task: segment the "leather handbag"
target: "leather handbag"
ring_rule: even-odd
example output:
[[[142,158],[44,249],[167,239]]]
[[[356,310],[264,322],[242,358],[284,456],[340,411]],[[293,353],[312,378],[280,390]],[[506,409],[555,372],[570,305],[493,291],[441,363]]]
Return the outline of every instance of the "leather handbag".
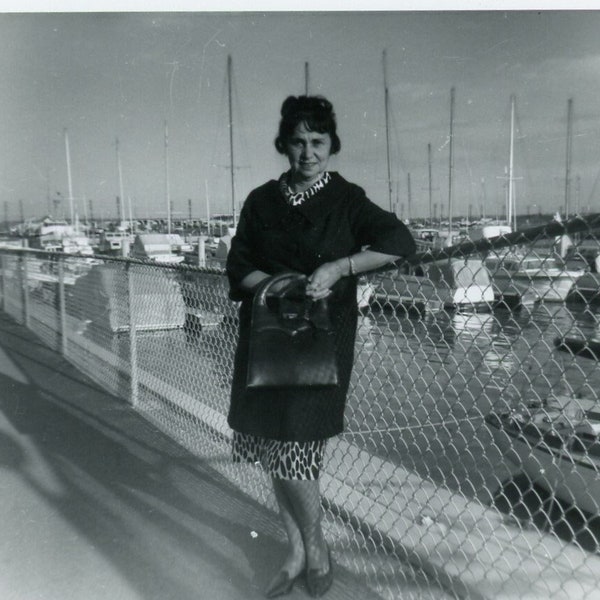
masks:
[[[329,387],[338,385],[338,374],[335,352],[333,331],[329,317],[326,299],[314,300],[306,296],[307,279],[305,275],[294,273],[282,273],[267,279],[258,289],[253,300],[249,344],[249,355],[247,375],[247,388],[252,389],[314,387]]]

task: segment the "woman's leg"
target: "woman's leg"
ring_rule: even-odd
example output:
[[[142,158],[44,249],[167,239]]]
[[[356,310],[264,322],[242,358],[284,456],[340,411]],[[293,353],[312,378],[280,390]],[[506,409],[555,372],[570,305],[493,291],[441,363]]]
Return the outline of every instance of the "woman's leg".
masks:
[[[273,485],[279,509],[279,512],[288,536],[288,552],[282,565],[272,578],[266,589],[266,597],[273,598],[284,595],[290,592],[295,580],[304,570],[306,562],[302,533],[296,521],[290,501],[279,478],[273,477]]]
[[[274,477],[273,476],[272,480],[281,518],[283,522],[288,538],[289,545],[288,554],[282,566],[281,571],[286,571],[293,579],[303,571],[306,563],[304,543],[302,534],[294,514],[294,510],[285,489],[284,480]]]
[[[295,532],[299,530],[304,546],[304,550],[307,569],[314,569],[327,570],[329,566],[328,548],[324,538],[321,525],[322,515],[321,500],[318,480],[287,480],[279,479],[277,484],[280,488],[280,491],[288,501],[289,513],[295,523]]]

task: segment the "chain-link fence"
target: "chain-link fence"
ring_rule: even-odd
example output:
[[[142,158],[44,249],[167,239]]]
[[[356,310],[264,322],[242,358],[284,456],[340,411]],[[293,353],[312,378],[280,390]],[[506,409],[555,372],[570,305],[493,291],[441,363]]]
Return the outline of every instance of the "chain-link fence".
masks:
[[[599,218],[588,217],[437,250],[426,246],[415,260],[360,278],[360,314],[356,339],[355,364],[346,414],[346,433],[328,443],[326,466],[322,481],[327,533],[334,541],[335,560],[361,574],[382,598],[600,598],[600,367],[600,259]],[[103,387],[132,404],[162,430],[212,464],[254,498],[274,509],[269,483],[261,471],[232,464],[229,451],[230,434],[226,421],[237,327],[237,307],[227,298],[228,285],[222,269],[159,265],[99,256],[87,258],[4,248],[0,252],[0,306]]]

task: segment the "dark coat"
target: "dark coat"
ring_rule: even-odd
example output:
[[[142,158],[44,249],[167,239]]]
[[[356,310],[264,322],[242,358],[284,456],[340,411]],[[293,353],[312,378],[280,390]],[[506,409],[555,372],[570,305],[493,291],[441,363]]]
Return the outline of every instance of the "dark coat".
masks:
[[[333,389],[306,388],[290,391],[246,391],[245,384],[252,295],[240,289],[239,284],[251,271],[260,270],[272,275],[285,271],[294,271],[309,275],[320,265],[358,252],[367,245],[372,250],[392,255],[407,256],[415,252],[414,241],[406,226],[393,215],[368,200],[363,189],[332,172],[332,179],[322,190],[298,206],[290,206],[283,197],[277,181],[272,180],[252,191],[244,204],[227,259],[227,272],[230,284],[230,298],[241,301],[239,338],[235,358],[230,410],[228,421],[233,430],[272,439],[306,441],[331,437],[342,432],[345,404],[352,369],[357,320],[356,281],[354,277],[344,277],[336,283],[328,300],[335,333],[340,385]]]

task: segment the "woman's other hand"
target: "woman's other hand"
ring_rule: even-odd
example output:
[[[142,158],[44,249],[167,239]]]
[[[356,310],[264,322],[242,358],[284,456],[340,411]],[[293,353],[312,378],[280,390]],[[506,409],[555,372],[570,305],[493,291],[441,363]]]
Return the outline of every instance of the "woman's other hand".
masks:
[[[316,269],[308,279],[308,284],[306,288],[306,295],[316,300],[330,296],[332,286],[341,278],[347,274],[344,269],[340,261],[334,261],[325,263]]]

